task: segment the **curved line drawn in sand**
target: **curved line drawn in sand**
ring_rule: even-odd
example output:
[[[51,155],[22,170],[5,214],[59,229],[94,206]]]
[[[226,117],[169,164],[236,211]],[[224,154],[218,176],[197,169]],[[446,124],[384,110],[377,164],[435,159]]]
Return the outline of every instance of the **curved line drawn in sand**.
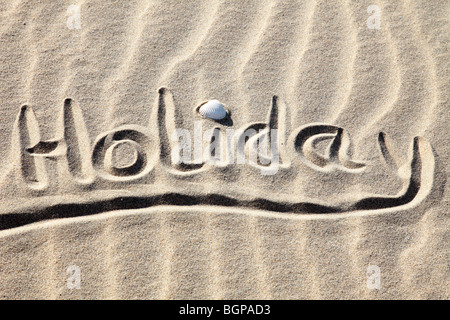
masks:
[[[271,103],[271,107],[265,123],[257,122],[248,125],[241,129],[242,133],[238,134],[238,152],[241,157],[245,159],[245,154],[239,151],[244,149],[239,147],[244,141],[248,142],[249,148],[249,164],[254,167],[261,169],[261,175],[272,175],[278,173],[278,167],[284,168],[288,168],[291,164],[286,153],[285,147],[286,127],[286,105],[280,101],[279,96],[273,96]],[[249,135],[247,132],[255,132]],[[245,140],[247,136],[249,140]],[[257,129],[259,132],[255,133]]]
[[[435,163],[433,151],[429,143],[423,137],[414,137],[409,160],[405,161],[398,156],[392,141],[382,132],[377,136],[381,157],[388,168],[397,174],[403,182],[403,189],[396,196],[378,195],[365,196],[356,200],[345,200],[333,205],[296,195],[281,199],[272,195],[256,196],[241,190],[220,188],[213,190],[203,189],[193,192],[181,184],[188,183],[198,175],[211,175],[214,166],[222,168],[232,165],[224,161],[214,162],[188,163],[180,167],[172,162],[171,153],[175,143],[169,139],[169,133],[175,130],[174,107],[173,97],[168,89],[162,87],[159,91],[156,125],[146,127],[135,125],[125,125],[101,134],[94,141],[92,150],[81,110],[71,99],[66,99],[56,129],[56,139],[40,141],[39,125],[31,107],[25,106],[21,107],[13,128],[11,157],[12,165],[7,174],[14,183],[8,184],[7,195],[21,189],[33,198],[29,205],[26,201],[17,205],[15,211],[0,212],[0,230],[17,227],[42,220],[90,215],[107,211],[143,208],[160,205],[208,205],[244,208],[296,214],[341,213],[355,211],[385,209],[417,204],[427,197],[432,187]],[[267,122],[256,122],[242,127],[234,137],[235,143],[240,141],[260,157],[260,162],[250,161],[250,167],[259,169],[273,166],[273,153],[278,153],[282,170],[295,170],[299,161],[323,175],[337,169],[350,173],[362,173],[369,164],[350,159],[351,140],[344,129],[334,125],[314,123],[298,128],[285,140],[285,105],[274,95]],[[68,190],[88,192],[89,196],[79,197],[75,191],[72,196],[60,197],[54,195],[62,190],[68,193],[62,186],[70,184],[85,188]],[[261,152],[258,141],[264,139],[276,147],[270,155]],[[155,184],[153,179],[160,175],[174,181],[174,185],[168,188]],[[331,140],[326,154],[322,155],[315,151],[316,144],[325,140]],[[139,189],[120,189],[125,181],[130,188],[134,183]],[[216,138],[223,128],[217,125],[212,131]],[[115,192],[106,194],[100,191],[105,188]],[[52,180],[61,180],[55,186]],[[248,135],[248,129],[253,129],[252,134]],[[54,159],[47,163],[45,158]]]
[[[92,163],[98,174],[104,178],[114,181],[124,181],[137,179],[146,175],[153,169],[153,163],[156,157],[154,151],[155,144],[151,138],[151,134],[147,128],[135,125],[125,125],[102,134],[95,140],[92,156]],[[128,150],[122,151],[118,156],[125,156],[126,151],[131,158],[128,164],[121,164],[116,163],[121,159],[115,159],[115,152],[128,145]]]
[[[359,172],[367,166],[364,163],[351,160],[350,155],[351,141],[347,132],[342,128],[337,126],[325,124],[310,124],[300,128],[293,134],[294,140],[292,145],[303,160],[317,170],[321,171],[324,169],[331,167],[345,171],[352,172],[354,171]],[[332,140],[327,150],[326,155],[322,155],[316,152],[316,145],[320,142],[326,140]]]

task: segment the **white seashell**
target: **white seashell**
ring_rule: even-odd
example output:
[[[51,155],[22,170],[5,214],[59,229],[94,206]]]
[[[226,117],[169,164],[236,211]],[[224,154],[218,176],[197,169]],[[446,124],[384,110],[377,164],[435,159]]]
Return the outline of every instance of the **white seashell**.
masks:
[[[215,120],[221,120],[227,117],[228,113],[224,106],[217,100],[210,100],[200,105],[197,110],[204,117]]]

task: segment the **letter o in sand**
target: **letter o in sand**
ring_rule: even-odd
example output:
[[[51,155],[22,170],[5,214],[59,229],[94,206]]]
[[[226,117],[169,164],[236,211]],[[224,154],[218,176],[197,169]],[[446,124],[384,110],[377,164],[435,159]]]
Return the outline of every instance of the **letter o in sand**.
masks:
[[[157,156],[156,152],[151,152],[154,144],[151,138],[147,128],[135,125],[125,125],[107,132],[100,134],[95,141],[92,155],[92,162],[93,166],[99,175],[106,179],[116,181],[127,181],[141,178],[147,174],[152,170],[154,161],[150,158]]]

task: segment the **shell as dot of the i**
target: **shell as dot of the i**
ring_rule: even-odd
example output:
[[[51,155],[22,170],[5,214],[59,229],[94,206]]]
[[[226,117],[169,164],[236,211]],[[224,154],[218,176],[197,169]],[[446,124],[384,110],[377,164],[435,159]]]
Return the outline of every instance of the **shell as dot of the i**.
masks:
[[[210,100],[204,103],[198,107],[198,111],[203,117],[215,120],[221,120],[227,117],[228,113],[224,106],[223,105],[220,101],[213,99],[215,100]]]

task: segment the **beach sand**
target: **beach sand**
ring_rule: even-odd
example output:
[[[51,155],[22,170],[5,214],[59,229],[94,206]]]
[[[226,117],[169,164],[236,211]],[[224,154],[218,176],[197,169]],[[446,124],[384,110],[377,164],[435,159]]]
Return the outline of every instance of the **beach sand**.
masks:
[[[449,1],[222,1],[218,0],[172,1],[28,1],[0,1],[0,265],[0,299],[450,299],[449,246],[449,83]],[[268,167],[260,163],[228,163],[222,158],[215,163],[178,165],[173,162],[173,130],[181,128],[193,136],[201,123],[201,134],[214,128],[224,136],[226,130],[261,128],[280,149],[276,172],[264,172]],[[202,118],[194,108],[211,99],[218,99],[231,113],[225,123]],[[277,128],[278,139],[267,133]],[[209,147],[210,136],[199,145]],[[258,141],[255,136],[246,142]]]

